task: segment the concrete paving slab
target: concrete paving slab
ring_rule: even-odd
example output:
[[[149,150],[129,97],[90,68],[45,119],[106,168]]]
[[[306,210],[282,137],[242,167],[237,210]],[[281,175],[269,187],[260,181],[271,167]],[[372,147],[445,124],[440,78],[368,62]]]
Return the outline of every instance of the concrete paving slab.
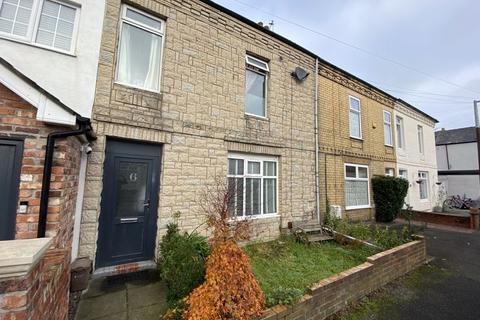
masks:
[[[122,290],[115,292],[111,293],[107,293],[99,296],[89,298],[81,299],[78,309],[77,313],[76,320],[95,320],[107,316],[111,316],[115,314],[123,313],[127,312],[127,298],[126,290]]]
[[[135,286],[127,284],[128,304],[129,308],[138,308],[158,304],[165,304],[166,298],[166,285],[162,282],[158,282],[142,286],[135,285]]]
[[[154,304],[156,305],[152,305],[140,308],[133,309],[129,310],[128,316],[128,320],[157,320],[162,319],[163,314],[165,313],[167,308],[166,305],[162,304]]]

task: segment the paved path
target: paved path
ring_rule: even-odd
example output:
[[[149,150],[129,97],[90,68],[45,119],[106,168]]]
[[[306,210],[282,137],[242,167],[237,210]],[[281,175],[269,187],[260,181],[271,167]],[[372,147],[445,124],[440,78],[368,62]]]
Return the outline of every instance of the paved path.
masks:
[[[151,271],[146,271],[125,276],[105,277],[92,280],[86,293],[82,295],[78,308],[75,320],[105,320],[109,319],[122,320],[159,320],[166,310],[166,289],[163,283],[159,281],[157,272]]]
[[[480,233],[476,232],[472,233],[458,232],[435,229],[428,229],[424,231],[426,237],[428,254],[436,259],[431,263],[437,267],[446,270],[446,275],[440,276],[434,273],[424,275],[424,278],[419,280],[418,290],[415,290],[414,296],[408,299],[401,299],[396,303],[385,308],[376,315],[371,315],[371,318],[390,320],[397,319],[403,319],[414,320],[418,319],[453,320],[459,319],[466,320],[480,320]]]

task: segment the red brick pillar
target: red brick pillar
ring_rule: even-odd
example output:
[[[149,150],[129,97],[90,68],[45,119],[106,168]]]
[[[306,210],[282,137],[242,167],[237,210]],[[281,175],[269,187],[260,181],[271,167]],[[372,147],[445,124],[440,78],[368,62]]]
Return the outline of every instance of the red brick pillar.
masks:
[[[478,230],[480,229],[479,216],[480,212],[479,208],[471,208],[470,211],[470,228],[473,229]]]

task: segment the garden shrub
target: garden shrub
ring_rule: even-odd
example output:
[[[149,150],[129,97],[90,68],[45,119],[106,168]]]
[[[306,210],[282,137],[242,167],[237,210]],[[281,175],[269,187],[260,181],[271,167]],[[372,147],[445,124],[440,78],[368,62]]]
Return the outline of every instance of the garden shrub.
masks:
[[[215,246],[211,254],[207,260],[205,283],[195,289],[187,299],[188,308],[184,315],[184,319],[189,320],[208,320],[212,319],[225,320],[248,320],[261,316],[264,306],[265,297],[253,273],[248,256],[245,253],[233,240],[223,242]]]
[[[233,221],[229,211],[229,205],[231,205],[232,191],[226,184],[219,181],[213,190],[207,192],[201,205],[203,210],[207,215],[207,223],[213,234],[211,241],[213,248],[211,253],[206,262],[205,282],[191,293],[186,300],[187,308],[183,316],[184,320],[250,320],[261,316],[265,305],[265,296],[256,279],[248,256],[239,246],[237,241],[249,239],[249,221]]]
[[[167,300],[172,304],[185,297],[195,288],[201,284],[204,280],[205,270],[205,261],[210,251],[210,247],[205,237],[199,235],[195,233],[180,233],[176,224],[169,224],[167,227],[167,233],[162,239],[160,246],[160,251],[159,266],[161,278],[165,281],[167,288]]]
[[[376,211],[376,220],[380,222],[391,222],[396,218],[403,206],[405,197],[406,197],[408,190],[408,181],[402,178],[383,176],[377,176],[372,178],[372,183],[373,195]]]
[[[271,307],[279,304],[284,305],[292,305],[296,303],[300,300],[303,295],[303,291],[299,289],[295,288],[285,288],[279,287],[281,288],[277,288],[268,296],[266,301],[267,307]]]

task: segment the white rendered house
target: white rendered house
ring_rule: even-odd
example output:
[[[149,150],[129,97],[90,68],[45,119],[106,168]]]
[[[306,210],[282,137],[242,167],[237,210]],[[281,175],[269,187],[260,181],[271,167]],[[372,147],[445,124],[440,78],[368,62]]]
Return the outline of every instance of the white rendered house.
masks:
[[[477,201],[480,197],[480,178],[476,129],[475,127],[468,127],[449,130],[441,130],[436,132],[436,148],[438,163],[438,170],[439,178],[443,185],[448,196],[461,195]]]
[[[409,181],[409,188],[405,203],[413,207],[414,210],[423,211],[429,211],[439,204],[440,200],[437,197],[439,187],[437,169],[437,163],[435,145],[435,125],[438,121],[420,110],[400,99],[396,103],[393,122],[396,142],[397,168],[397,176],[403,177]]]

